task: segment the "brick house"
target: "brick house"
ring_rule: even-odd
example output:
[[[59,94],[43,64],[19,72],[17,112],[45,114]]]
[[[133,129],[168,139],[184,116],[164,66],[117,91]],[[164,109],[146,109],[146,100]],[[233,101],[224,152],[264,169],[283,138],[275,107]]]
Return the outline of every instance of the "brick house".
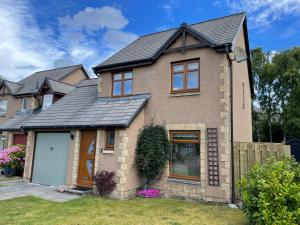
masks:
[[[142,36],[100,64],[92,68],[99,78],[88,81],[83,81],[81,85],[50,108],[25,123],[22,128],[28,131],[27,150],[24,178],[28,181],[53,185],[65,184],[71,187],[93,187],[92,176],[99,170],[115,171],[116,175],[117,187],[111,196],[122,199],[134,196],[137,188],[141,187],[141,179],[138,175],[134,163],[135,147],[139,130],[146,124],[152,123],[166,125],[172,146],[170,161],[163,176],[152,185],[159,188],[165,196],[183,197],[216,202],[229,202],[233,200],[233,157],[232,148],[233,142],[252,142],[251,99],[253,92],[246,18],[245,13],[241,13],[190,25],[183,24],[177,28]],[[238,48],[242,50],[249,56],[246,60],[237,62],[233,51]],[[48,158],[47,167],[42,163]]]

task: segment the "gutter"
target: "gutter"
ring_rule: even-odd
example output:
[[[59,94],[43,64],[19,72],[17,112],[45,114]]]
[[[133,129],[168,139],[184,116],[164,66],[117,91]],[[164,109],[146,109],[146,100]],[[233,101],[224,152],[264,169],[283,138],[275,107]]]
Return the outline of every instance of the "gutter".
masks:
[[[234,151],[233,132],[233,77],[232,60],[230,57],[229,53],[232,52],[231,47],[232,46],[227,45],[225,49],[225,52],[227,56],[228,62],[229,60],[230,84],[230,122],[231,128],[230,132],[231,138],[231,203],[234,204],[236,199],[235,198],[235,180],[234,173],[235,175],[234,168]]]

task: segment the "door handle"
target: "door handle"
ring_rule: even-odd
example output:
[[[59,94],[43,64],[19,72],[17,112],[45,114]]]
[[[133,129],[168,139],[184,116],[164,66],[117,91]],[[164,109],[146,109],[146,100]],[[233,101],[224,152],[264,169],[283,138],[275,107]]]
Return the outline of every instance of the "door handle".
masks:
[[[54,148],[52,147],[50,147],[50,149],[52,152]]]

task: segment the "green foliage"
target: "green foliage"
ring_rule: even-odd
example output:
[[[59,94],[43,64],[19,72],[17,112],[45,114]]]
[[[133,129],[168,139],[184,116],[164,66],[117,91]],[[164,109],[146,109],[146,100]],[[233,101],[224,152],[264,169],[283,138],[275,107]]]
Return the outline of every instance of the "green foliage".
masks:
[[[148,182],[149,182],[160,176],[164,169],[166,165],[167,160],[169,159],[170,149],[170,145],[165,127],[162,125],[156,125],[150,124],[152,125],[147,125],[143,128],[138,137],[135,162],[140,176],[146,178]]]
[[[239,182],[239,187],[243,204],[243,209],[252,224],[269,225],[294,225],[299,224],[300,220],[300,166],[294,159],[285,159],[281,161],[277,161],[273,159],[269,159],[264,165],[260,166],[257,165],[253,167],[246,177]]]
[[[275,131],[282,137],[280,141],[284,141],[288,138],[296,137],[300,138],[300,114],[299,112],[300,106],[300,47],[291,49],[274,54],[266,53],[260,48],[256,48],[251,51],[252,69],[254,79],[256,98],[254,102],[259,105],[259,115],[253,114],[254,133],[259,141],[260,136],[268,136],[268,140],[264,140],[273,142],[274,130],[274,125],[280,127],[280,132]],[[267,124],[269,130],[264,130],[263,124]]]

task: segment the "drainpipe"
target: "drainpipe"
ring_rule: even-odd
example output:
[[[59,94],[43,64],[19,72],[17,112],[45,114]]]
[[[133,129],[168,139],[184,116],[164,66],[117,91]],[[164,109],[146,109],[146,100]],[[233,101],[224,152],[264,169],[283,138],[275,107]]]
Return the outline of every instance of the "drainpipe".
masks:
[[[231,203],[234,204],[235,202],[235,189],[234,164],[234,151],[233,132],[233,76],[232,61],[234,61],[230,58],[229,51],[230,53],[230,48],[227,44],[225,47],[225,50],[229,63],[230,83],[230,120],[231,128],[230,132],[231,138],[231,193],[232,191],[231,199]]]

